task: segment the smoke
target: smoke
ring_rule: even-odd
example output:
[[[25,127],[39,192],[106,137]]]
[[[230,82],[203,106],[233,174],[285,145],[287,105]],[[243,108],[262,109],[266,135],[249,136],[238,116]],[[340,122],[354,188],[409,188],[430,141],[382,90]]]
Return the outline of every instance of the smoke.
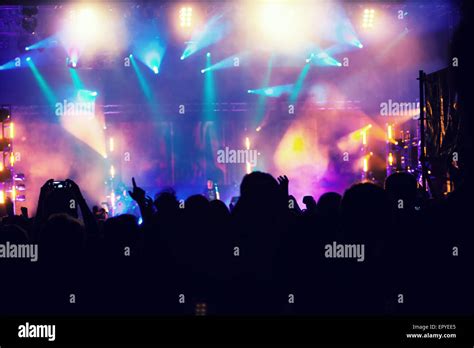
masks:
[[[14,151],[19,155],[19,159],[15,164],[15,173],[24,173],[26,177],[26,201],[17,203],[17,210],[21,206],[28,207],[31,216],[34,216],[41,186],[49,179],[62,180],[69,178],[77,182],[90,205],[99,203],[104,195],[104,185],[103,178],[106,177],[104,159],[100,154],[85,143],[70,135],[60,124],[44,121],[26,121],[27,116],[17,114],[16,130],[17,136],[14,141]]]

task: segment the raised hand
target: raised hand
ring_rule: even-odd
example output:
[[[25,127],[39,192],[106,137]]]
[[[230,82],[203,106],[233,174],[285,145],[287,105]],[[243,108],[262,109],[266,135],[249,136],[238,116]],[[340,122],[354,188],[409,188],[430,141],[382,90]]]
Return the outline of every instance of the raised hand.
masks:
[[[72,192],[77,201],[82,214],[86,230],[89,236],[93,236],[92,238],[98,237],[99,231],[96,220],[84,197],[83,196],[81,191],[78,185],[74,181],[70,179],[66,179],[65,181],[68,187]]]
[[[137,186],[135,180],[133,176],[132,179],[133,191],[128,191],[130,197],[138,203],[141,204],[141,203],[145,203],[147,199],[146,196],[146,192],[141,188]]]
[[[277,178],[280,188],[281,192],[286,196],[290,195],[289,194],[289,180],[287,176],[285,175],[281,176],[277,176],[279,177]]]

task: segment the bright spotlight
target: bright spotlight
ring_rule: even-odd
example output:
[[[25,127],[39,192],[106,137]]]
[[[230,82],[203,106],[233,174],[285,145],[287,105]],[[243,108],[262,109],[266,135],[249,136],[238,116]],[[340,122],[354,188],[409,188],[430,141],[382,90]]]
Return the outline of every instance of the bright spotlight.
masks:
[[[366,8],[363,13],[363,18],[362,27],[365,28],[373,28],[374,24],[374,22],[375,10]]]
[[[156,74],[158,74],[159,71],[157,66],[153,66],[153,72]]]
[[[272,88],[269,88],[265,90],[265,94],[268,95],[272,95],[274,91],[273,90]]]
[[[295,5],[290,2],[269,1],[257,6],[256,26],[258,30],[255,36],[261,46],[267,49],[289,52],[299,51],[306,46],[308,40],[311,36],[314,28],[311,25],[311,21],[306,7],[301,5]]]
[[[31,49],[29,47],[25,47],[25,51],[29,51]]]
[[[31,59],[31,57],[27,57],[26,60],[26,61],[30,61]]]
[[[193,9],[190,7],[182,7],[179,12],[180,24],[181,27],[191,27],[192,23],[192,19]]]
[[[84,8],[79,10],[72,10],[70,13],[70,21],[68,24],[69,33],[70,40],[71,38],[75,44],[81,45],[85,44],[96,38],[100,31],[101,24],[97,15],[95,11],[89,8]]]
[[[205,69],[201,69],[201,73],[204,73],[205,71]]]
[[[209,52],[207,52],[206,56],[209,57],[211,57],[211,53]]]
[[[131,54],[130,53],[129,58],[132,58],[133,56],[133,54]]]
[[[122,35],[124,30],[123,24],[119,19],[118,11],[108,11],[106,4],[85,4],[81,5],[79,3],[69,10],[67,15],[62,21],[61,29],[58,34],[59,40],[66,50],[76,47],[83,54],[92,57],[93,54],[104,50],[117,52],[125,49]]]
[[[73,48],[69,50],[69,54],[67,58],[67,66],[69,67],[76,68],[78,63],[79,57],[79,51],[77,48]]]

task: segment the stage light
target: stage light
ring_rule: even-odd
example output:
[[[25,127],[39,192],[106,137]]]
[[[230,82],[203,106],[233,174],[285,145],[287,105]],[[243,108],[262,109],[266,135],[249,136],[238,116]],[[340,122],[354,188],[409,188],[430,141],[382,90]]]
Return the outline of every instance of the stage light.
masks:
[[[250,174],[252,172],[251,168],[251,164],[248,162],[246,162],[246,174]]]
[[[30,61],[31,59],[31,57],[27,57],[26,60],[26,61]]]
[[[216,87],[213,73],[210,72],[204,75],[204,93],[203,95],[204,103],[208,105],[213,105],[216,101]],[[209,107],[204,113],[204,119],[211,120],[215,118],[214,107]],[[212,60],[210,54],[205,57],[206,63],[205,70],[209,70],[212,65]]]
[[[393,154],[390,152],[388,156],[388,161],[390,166],[394,165],[393,164]]]
[[[131,58],[132,61],[141,62],[155,74],[160,74],[160,67],[164,56],[166,52],[167,43],[161,38],[155,37],[156,38],[145,39],[137,41],[134,45],[134,53],[133,58]]]
[[[113,152],[115,147],[114,144],[114,139],[112,136],[109,140],[109,151],[112,152]]]
[[[317,54],[313,53],[310,56],[306,61],[307,63],[312,62],[312,64],[316,65],[317,66],[342,66],[342,64],[334,58],[331,56],[325,51],[322,51]]]
[[[256,1],[254,5],[249,5],[254,8],[249,8],[248,12],[253,23],[249,23],[252,36],[260,47],[266,50],[276,51],[293,54],[303,52],[314,33],[314,26],[311,13],[307,5],[302,2],[290,1]]]
[[[95,100],[98,94],[96,91],[92,91],[81,89],[77,91],[77,98],[80,102],[81,101],[92,103],[96,101]]]
[[[112,210],[114,210],[116,206],[116,196],[114,191],[112,191],[110,195],[110,198]]]
[[[389,124],[387,127],[387,140],[390,141],[391,141],[393,137],[392,134],[392,125]]]
[[[66,62],[68,67],[72,68],[76,68],[78,65],[79,51],[77,48],[73,48],[69,50],[69,54]]]
[[[207,20],[207,22],[200,27],[200,29],[193,32],[191,38],[187,40],[186,44],[187,44],[182,54],[182,59],[185,59],[199,51],[212,45],[223,39],[228,32],[230,26],[227,21],[222,20],[222,15],[216,15],[211,18]]]
[[[71,67],[71,68],[68,69],[70,73],[74,87],[77,90],[84,90],[84,85],[80,78],[78,73],[77,70]]]
[[[26,179],[24,174],[22,173],[17,173],[19,174],[15,174],[13,179],[15,180],[13,181],[25,181],[25,179]]]
[[[115,176],[115,169],[113,165],[110,167],[110,177],[113,179]]]
[[[373,28],[374,24],[374,22],[375,10],[373,9],[366,8],[363,13],[363,18],[362,27],[365,28]]]
[[[11,152],[10,155],[10,165],[12,168],[15,162],[15,156],[13,152]]]
[[[54,92],[40,72],[36,66],[33,60],[29,60],[28,62],[27,60],[28,67],[30,68],[37,83],[47,100],[49,105],[52,106],[56,105],[58,98],[56,97]]]
[[[22,48],[24,45],[24,50],[27,51],[38,50],[42,51],[46,48],[56,47],[58,44],[58,39],[56,35],[51,36],[37,42],[31,42],[35,39],[34,38],[28,41],[31,41],[26,45],[22,44]]]
[[[366,126],[361,130],[362,142],[363,145],[367,145],[367,134],[368,130],[372,128],[372,124],[369,124]]]
[[[284,94],[288,94],[292,92],[294,88],[294,84],[286,84],[288,85],[283,85],[271,86],[260,89],[248,90],[247,92],[251,94],[257,94],[264,97],[270,97],[275,98],[279,97]]]
[[[211,56],[211,53],[209,52],[207,52],[206,56],[209,57]]]
[[[368,171],[368,159],[369,158],[365,157],[363,159],[363,169],[364,173],[367,173]]]
[[[152,95],[151,88],[149,85],[142,72],[135,57],[131,58],[131,63],[134,70],[138,79],[138,81],[142,90],[150,103],[153,99]]]
[[[204,73],[206,70],[205,69],[201,69],[201,73]]]
[[[130,53],[129,58],[133,58],[133,54],[131,54]]]
[[[125,42],[128,42],[125,36],[126,34],[123,27],[123,19],[118,17],[118,11],[108,11],[107,6],[100,4],[91,4],[77,4],[69,11],[67,17],[63,19],[61,29],[58,33],[59,40],[67,51],[74,47],[79,49],[80,53],[91,58],[98,52],[106,50],[108,52],[112,51],[117,52],[125,48]]]
[[[0,66],[0,70],[7,70],[20,68],[17,63],[17,58],[15,58],[1,65]]]
[[[248,151],[250,148],[250,141],[249,137],[246,137],[245,140],[245,146]]]
[[[76,13],[75,11],[72,12],[73,18],[73,34],[75,34],[77,40],[80,42],[91,39],[91,36],[95,36],[99,33],[101,26],[99,19],[96,13],[93,9],[89,8],[83,8]]]
[[[256,128],[256,132],[260,132],[262,128],[261,126],[260,126]]]
[[[3,190],[0,190],[0,204],[5,204],[5,194]]]
[[[183,27],[191,27],[192,23],[192,19],[193,11],[192,7],[182,7],[179,12],[180,26]]]
[[[14,137],[14,125],[12,121],[9,126],[10,139],[13,139]]]
[[[265,33],[270,34],[278,34],[289,29],[284,25],[288,23],[288,14],[284,6],[280,4],[274,3],[269,3],[263,6],[262,12],[262,16],[260,20],[261,26]]]
[[[24,195],[18,195],[16,199],[18,201],[26,201],[26,196]]]
[[[303,87],[304,81],[311,67],[311,64],[305,64],[300,73],[292,91],[290,95],[289,102],[292,104],[296,102],[301,91]],[[313,52],[310,57],[310,60],[312,60],[314,56]]]

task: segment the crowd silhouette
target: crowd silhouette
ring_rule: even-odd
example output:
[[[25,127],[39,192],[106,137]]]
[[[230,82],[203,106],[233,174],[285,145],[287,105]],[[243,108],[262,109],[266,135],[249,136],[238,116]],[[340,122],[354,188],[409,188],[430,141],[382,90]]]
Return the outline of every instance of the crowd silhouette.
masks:
[[[8,215],[1,220],[0,243],[38,244],[38,262],[16,258],[0,259],[0,310],[2,314],[55,314],[226,315],[357,315],[468,314],[472,312],[472,277],[469,259],[472,254],[471,214],[467,184],[445,197],[432,200],[419,189],[416,179],[409,173],[395,173],[387,178],[384,189],[370,182],[357,183],[346,190],[343,195],[333,192],[324,193],[317,201],[309,195],[303,199],[305,208],[300,207],[290,192],[290,180],[285,176],[275,178],[266,173],[254,172],[244,176],[240,188],[240,198],[231,211],[221,200],[209,200],[202,195],[192,195],[181,204],[172,190],[161,191],[153,200],[134,182],[129,194],[139,206],[143,223],[139,225],[137,217],[126,214],[109,218],[105,210],[88,206],[78,186],[71,180],[67,180],[67,189],[80,211],[80,219],[65,209],[71,204],[49,179],[42,188],[35,217]],[[325,256],[325,245],[333,243],[364,244],[365,255],[362,263],[349,258],[329,258]]]

